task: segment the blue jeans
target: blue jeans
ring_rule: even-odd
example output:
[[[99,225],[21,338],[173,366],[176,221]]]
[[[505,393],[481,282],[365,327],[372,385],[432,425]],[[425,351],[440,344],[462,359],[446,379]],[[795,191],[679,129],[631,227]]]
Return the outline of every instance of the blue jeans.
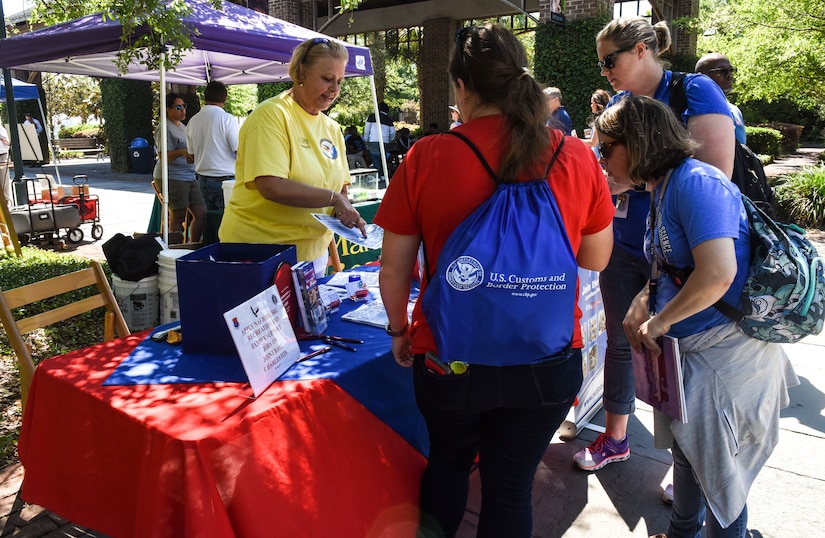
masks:
[[[386,178],[387,176],[386,172],[383,167],[383,163],[381,157],[380,146],[378,142],[368,142],[369,150],[372,160],[372,167],[379,171],[379,175]],[[389,159],[388,155],[386,159]]]
[[[607,348],[605,353],[603,407],[608,412],[619,415],[630,415],[635,409],[635,390],[630,345],[625,335],[622,322],[632,301],[647,283],[651,267],[645,258],[632,255],[621,248],[615,245],[608,266],[600,273],[599,280],[604,307],[607,337]]]
[[[726,528],[722,528],[711,511],[706,509],[706,499],[694,474],[692,467],[675,441],[672,448],[674,497],[670,522],[667,534],[668,538],[699,538],[703,523],[707,526],[707,538],[745,538],[747,533],[747,506],[745,506],[736,520]]]
[[[225,180],[234,180],[235,176],[223,176],[219,177],[207,176],[196,174],[196,177],[199,183],[207,211],[212,210],[224,210],[224,201],[222,183]]]
[[[421,483],[421,504],[420,537],[453,537],[464,516],[469,486],[469,476],[477,453],[482,487],[482,501],[477,537],[530,538],[532,528],[532,487],[536,469],[554,433],[565,418],[582,381],[581,350],[575,349],[553,360],[536,365],[501,367],[470,365],[466,374],[440,376],[427,371],[419,354],[413,362],[416,398],[428,427],[430,442],[429,458]]]

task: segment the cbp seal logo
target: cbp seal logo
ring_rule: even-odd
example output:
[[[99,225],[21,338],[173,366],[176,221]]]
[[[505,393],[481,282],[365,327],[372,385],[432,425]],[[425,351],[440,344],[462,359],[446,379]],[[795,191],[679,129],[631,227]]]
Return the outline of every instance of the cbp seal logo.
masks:
[[[446,279],[450,286],[458,291],[469,291],[481,285],[484,279],[484,270],[481,264],[475,258],[468,256],[460,256],[451,263],[446,270]]]
[[[337,159],[338,153],[337,149],[332,141],[325,139],[321,139],[320,144],[321,150],[324,155],[332,160]]]

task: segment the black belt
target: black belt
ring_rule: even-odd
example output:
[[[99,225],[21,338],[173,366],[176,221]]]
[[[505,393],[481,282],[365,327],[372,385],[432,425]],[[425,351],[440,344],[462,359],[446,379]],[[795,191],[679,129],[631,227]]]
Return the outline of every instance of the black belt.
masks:
[[[220,182],[221,182],[228,179],[233,178],[233,176],[221,176],[217,177],[213,176],[208,176],[201,174],[197,174],[200,176],[205,178],[214,180]]]

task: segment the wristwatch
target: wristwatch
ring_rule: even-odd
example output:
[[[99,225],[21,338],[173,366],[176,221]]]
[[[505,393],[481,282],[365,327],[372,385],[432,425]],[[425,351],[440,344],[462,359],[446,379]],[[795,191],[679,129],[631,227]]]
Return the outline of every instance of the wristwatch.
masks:
[[[404,335],[407,333],[409,326],[409,321],[407,321],[405,325],[401,330],[397,331],[393,331],[391,327],[389,322],[386,324],[385,329],[388,335],[392,337],[399,337]]]

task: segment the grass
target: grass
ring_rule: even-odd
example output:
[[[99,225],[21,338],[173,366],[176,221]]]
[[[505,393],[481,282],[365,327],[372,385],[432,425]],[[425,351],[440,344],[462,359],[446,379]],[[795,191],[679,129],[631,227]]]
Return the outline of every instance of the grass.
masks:
[[[0,256],[0,289],[10,289],[88,267],[89,260],[83,257],[23,246],[21,257],[10,255]],[[0,468],[17,460],[16,443],[22,421],[18,368],[16,357],[4,330],[0,334],[0,415],[2,419],[0,426]],[[50,357],[99,342],[103,340],[102,312],[94,311],[25,335],[36,363]],[[85,290],[77,291],[51,300],[26,306],[25,314],[30,315],[65,304],[94,293],[94,286]],[[18,308],[17,317],[23,314]],[[108,267],[104,263],[104,269],[108,272]]]

